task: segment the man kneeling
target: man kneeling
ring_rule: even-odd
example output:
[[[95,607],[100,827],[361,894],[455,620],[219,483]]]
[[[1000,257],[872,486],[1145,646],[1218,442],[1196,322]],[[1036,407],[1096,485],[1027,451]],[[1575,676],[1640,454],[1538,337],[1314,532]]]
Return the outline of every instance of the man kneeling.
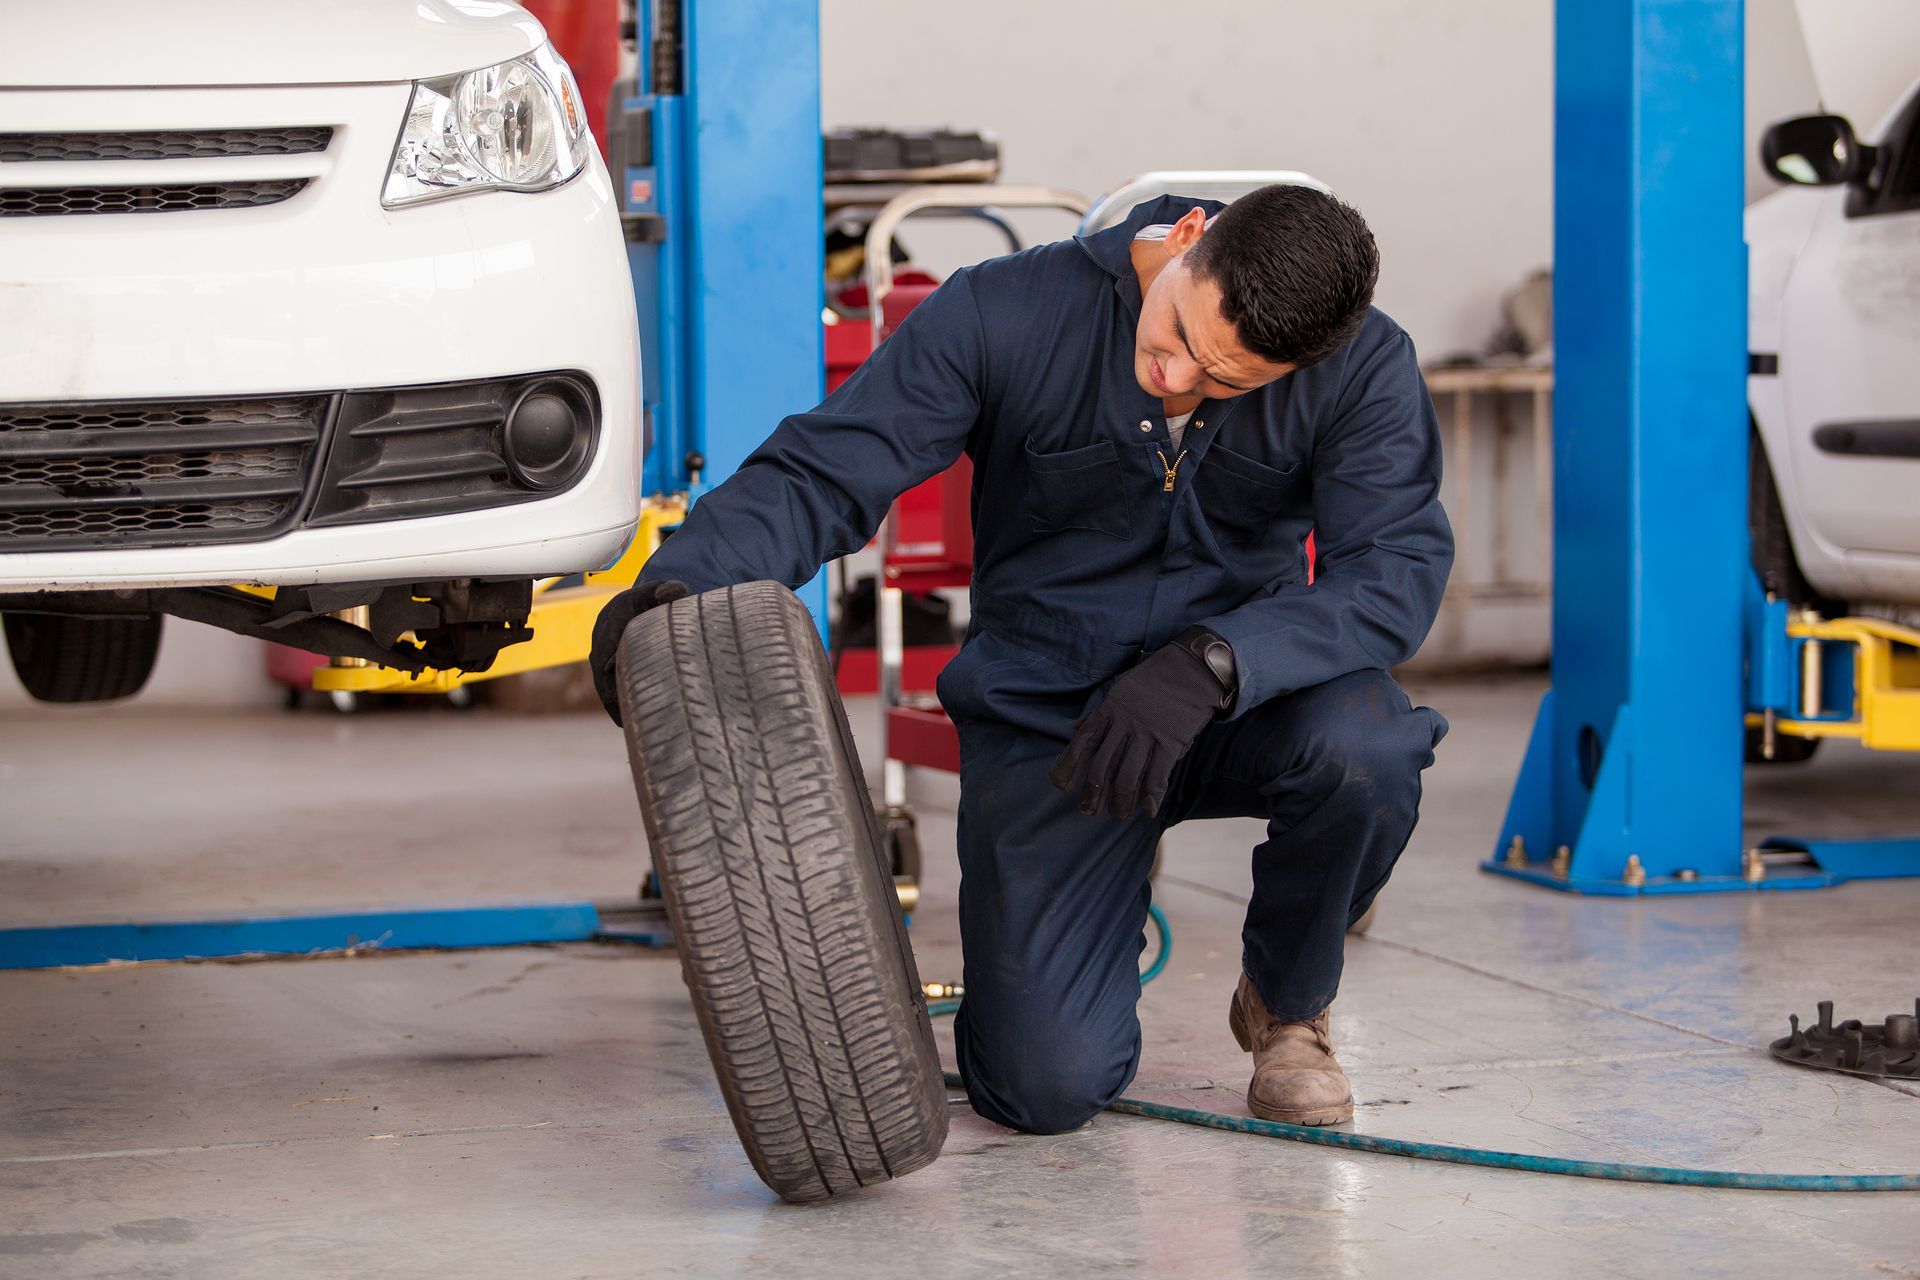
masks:
[[[735,474],[705,497],[596,624],[592,664],[609,712],[618,718],[610,671],[619,636],[636,613],[677,596],[765,578],[798,587],[827,561],[865,546],[897,495],[969,455],[974,463],[975,570],[967,642],[937,682],[961,741],[960,898],[966,993],[955,1028],[961,1074],[978,1113],[1018,1129],[1048,1134],[1077,1127],[1124,1092],[1140,1061],[1137,969],[1155,847],[1166,828],[1189,817],[1263,817],[1229,1028],[1255,1064],[1247,1102],[1258,1117],[1317,1126],[1351,1119],[1352,1093],[1332,1051],[1327,1012],[1339,987],[1345,932],[1384,885],[1416,822],[1421,774],[1447,726],[1435,711],[1413,707],[1386,670],[1412,656],[1431,625],[1452,559],[1434,414],[1407,334],[1370,303],[1379,268],[1374,239],[1356,210],[1308,186],[1269,186],[1230,205],[1170,196],[1137,206],[1123,224],[958,271],[820,407],[787,418]]]

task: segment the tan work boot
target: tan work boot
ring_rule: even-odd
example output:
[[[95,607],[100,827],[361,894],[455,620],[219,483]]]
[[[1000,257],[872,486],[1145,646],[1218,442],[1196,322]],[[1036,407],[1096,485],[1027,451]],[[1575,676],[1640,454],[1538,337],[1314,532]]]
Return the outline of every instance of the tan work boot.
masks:
[[[1328,1010],[1307,1022],[1282,1022],[1275,1020],[1243,973],[1230,1008],[1230,1028],[1243,1050],[1253,1053],[1255,1065],[1246,1100],[1254,1115],[1263,1119],[1307,1126],[1339,1124],[1353,1119],[1353,1101],[1349,1082],[1334,1056],[1330,1040]]]

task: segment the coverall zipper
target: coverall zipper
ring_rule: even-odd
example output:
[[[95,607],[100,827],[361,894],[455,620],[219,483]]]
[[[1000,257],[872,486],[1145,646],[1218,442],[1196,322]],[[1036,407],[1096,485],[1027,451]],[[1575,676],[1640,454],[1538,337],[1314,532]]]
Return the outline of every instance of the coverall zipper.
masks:
[[[1169,493],[1173,492],[1177,478],[1178,470],[1188,451],[1181,450],[1171,465],[1168,464],[1163,451],[1156,449],[1156,455],[1161,462],[1165,476],[1163,487],[1163,493]]]

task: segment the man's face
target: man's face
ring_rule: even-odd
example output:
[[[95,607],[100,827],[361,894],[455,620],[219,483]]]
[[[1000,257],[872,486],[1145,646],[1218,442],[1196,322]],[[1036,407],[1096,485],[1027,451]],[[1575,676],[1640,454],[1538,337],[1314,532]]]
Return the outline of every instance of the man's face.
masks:
[[[1218,400],[1240,395],[1292,372],[1294,366],[1267,361],[1244,348],[1236,328],[1221,315],[1221,292],[1217,282],[1194,275],[1186,265],[1185,254],[1205,231],[1205,213],[1197,207],[1181,219],[1160,244],[1142,243],[1144,254],[1167,256],[1164,263],[1147,258],[1147,269],[1157,271],[1144,293],[1135,346],[1136,379],[1144,390],[1163,398],[1195,396]]]

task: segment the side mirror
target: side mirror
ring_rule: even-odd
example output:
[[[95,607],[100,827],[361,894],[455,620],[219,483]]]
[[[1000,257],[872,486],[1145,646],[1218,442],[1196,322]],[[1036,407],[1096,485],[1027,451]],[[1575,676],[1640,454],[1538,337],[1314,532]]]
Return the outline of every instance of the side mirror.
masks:
[[[1822,186],[1861,183],[1873,169],[1876,149],[1859,143],[1847,118],[1832,115],[1817,115],[1787,119],[1770,126],[1761,141],[1761,159],[1764,167],[1780,181],[1798,185]]]

